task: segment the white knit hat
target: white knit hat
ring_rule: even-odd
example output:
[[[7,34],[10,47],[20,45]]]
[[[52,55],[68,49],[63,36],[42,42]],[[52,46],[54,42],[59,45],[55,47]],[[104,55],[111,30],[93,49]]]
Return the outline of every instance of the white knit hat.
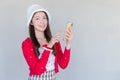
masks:
[[[29,27],[29,25],[33,16],[35,12],[42,11],[46,12],[48,16],[49,20],[50,19],[50,15],[48,11],[39,5],[38,4],[34,4],[28,8],[27,13],[27,27]]]

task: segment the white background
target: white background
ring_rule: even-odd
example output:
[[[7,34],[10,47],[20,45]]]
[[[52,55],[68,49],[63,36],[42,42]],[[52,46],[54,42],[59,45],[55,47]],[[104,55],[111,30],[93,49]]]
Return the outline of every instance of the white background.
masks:
[[[73,21],[74,23],[74,36],[72,44],[71,59],[70,63],[66,70],[61,70],[60,68],[60,74],[59,72],[58,80],[120,80],[120,0],[31,0],[0,0],[0,80],[27,80],[29,72],[28,67],[23,56],[21,48],[21,44],[24,39],[28,36],[28,30],[26,26],[26,11],[28,7],[29,6],[34,3],[40,4],[41,5],[45,7],[50,13],[52,18],[50,22],[51,23],[51,27],[53,34],[60,30],[60,32],[64,30],[68,21]],[[63,50],[64,48],[64,42],[61,37],[61,42],[63,46]]]

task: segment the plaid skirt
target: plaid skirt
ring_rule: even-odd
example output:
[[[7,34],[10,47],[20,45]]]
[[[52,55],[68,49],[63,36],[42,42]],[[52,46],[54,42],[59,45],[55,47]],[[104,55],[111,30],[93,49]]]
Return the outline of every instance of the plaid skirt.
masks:
[[[50,70],[52,71],[47,71],[40,75],[35,75],[29,76],[28,80],[56,80],[56,77],[57,73],[56,75],[55,70]]]

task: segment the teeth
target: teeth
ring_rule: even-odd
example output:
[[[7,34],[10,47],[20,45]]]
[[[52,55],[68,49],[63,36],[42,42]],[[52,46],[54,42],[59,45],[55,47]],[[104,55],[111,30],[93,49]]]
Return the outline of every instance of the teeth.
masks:
[[[73,22],[69,22],[67,25],[67,28],[72,28],[73,26]]]

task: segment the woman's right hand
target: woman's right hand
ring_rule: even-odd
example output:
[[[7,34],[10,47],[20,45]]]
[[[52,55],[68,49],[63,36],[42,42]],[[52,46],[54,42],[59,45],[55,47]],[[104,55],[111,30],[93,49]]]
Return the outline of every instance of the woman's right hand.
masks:
[[[57,32],[51,39],[47,46],[51,48],[52,48],[55,43],[58,42],[59,42],[60,38],[60,32]]]

